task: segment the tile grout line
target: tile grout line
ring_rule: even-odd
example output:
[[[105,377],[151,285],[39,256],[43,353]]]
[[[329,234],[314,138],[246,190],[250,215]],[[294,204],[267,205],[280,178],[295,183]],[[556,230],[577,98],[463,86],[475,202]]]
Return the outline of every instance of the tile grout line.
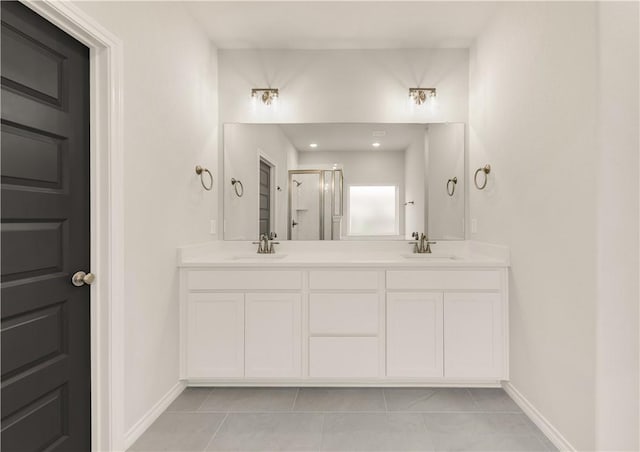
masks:
[[[208,442],[203,450],[203,452],[206,452],[211,444],[212,444],[217,434],[227,419],[229,413],[227,412],[224,417],[220,424],[209,441]]]
[[[480,406],[480,405],[476,399],[473,395],[469,388],[465,388],[465,389],[475,406],[479,408]]]
[[[210,396],[213,392],[213,389],[209,389],[207,392],[206,396],[205,396],[197,407],[196,406],[195,412],[200,412],[200,408],[204,405],[205,402]]]
[[[324,429],[326,417],[326,413],[323,413],[322,417],[321,432],[320,439],[320,443],[318,449],[319,452],[322,450],[322,446],[324,439]]]
[[[296,394],[293,401],[292,406],[290,411],[293,412],[295,410],[295,406],[299,392],[300,392],[300,388],[298,387],[296,391]]]
[[[519,411],[507,411],[501,410],[499,411],[475,410],[389,410],[389,414],[476,414],[524,414]],[[225,413],[240,414],[279,414],[292,413],[288,410],[244,410],[239,411],[231,410],[209,410],[203,411],[182,410],[178,411],[169,411],[172,413],[197,413],[201,414],[212,413],[217,413],[221,414]],[[321,413],[358,414],[381,414],[386,412],[383,410],[354,410],[302,410],[294,412],[308,414]]]
[[[385,391],[383,387],[381,390],[382,392],[385,409],[385,412],[389,413],[388,404],[386,398]]]
[[[429,430],[427,423],[426,417],[424,414],[426,413],[421,413],[421,415],[423,427],[428,436],[431,438],[432,436],[431,432]],[[433,446],[435,450],[435,440]]]

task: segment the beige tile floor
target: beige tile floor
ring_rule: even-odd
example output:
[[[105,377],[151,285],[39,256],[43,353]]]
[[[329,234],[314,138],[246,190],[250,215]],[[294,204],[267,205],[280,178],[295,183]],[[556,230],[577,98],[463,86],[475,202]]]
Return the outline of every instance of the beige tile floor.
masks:
[[[301,451],[548,451],[556,450],[502,389],[391,388],[187,388],[129,450],[134,451],[273,451],[278,450]]]

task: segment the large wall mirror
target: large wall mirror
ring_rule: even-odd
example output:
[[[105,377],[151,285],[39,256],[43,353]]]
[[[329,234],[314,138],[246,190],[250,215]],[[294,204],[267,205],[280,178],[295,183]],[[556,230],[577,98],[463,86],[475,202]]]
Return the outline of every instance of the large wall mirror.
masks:
[[[223,129],[224,151],[224,240],[256,240],[260,234],[276,233],[279,240],[403,240],[411,237],[412,232],[426,232],[433,240],[464,240],[465,192],[465,178],[464,123],[430,124],[318,123],[314,124],[225,124]]]

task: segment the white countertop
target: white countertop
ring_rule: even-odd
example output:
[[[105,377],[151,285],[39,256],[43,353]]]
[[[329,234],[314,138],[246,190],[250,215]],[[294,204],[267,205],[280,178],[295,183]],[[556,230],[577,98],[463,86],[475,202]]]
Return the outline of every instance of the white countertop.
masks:
[[[275,246],[276,254],[256,254],[256,246],[248,242],[215,241],[203,244],[186,246],[178,249],[178,266],[186,268],[230,268],[271,267],[275,268],[324,267],[359,267],[384,268],[393,267],[412,268],[435,267],[446,268],[509,267],[509,252],[507,247],[471,241],[442,241],[432,246],[432,254],[413,254],[411,245],[406,241],[363,242],[327,241],[301,242],[287,241]]]

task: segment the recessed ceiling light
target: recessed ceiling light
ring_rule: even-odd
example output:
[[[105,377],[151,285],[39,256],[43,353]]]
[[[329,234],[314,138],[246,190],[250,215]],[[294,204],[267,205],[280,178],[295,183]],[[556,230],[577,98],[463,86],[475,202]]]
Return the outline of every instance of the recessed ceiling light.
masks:
[[[318,144],[316,143],[313,143],[309,144],[309,147],[313,148],[317,148],[318,146]]]
[[[381,144],[379,142],[376,142],[372,143],[372,146],[378,148],[376,147],[380,147]]]

